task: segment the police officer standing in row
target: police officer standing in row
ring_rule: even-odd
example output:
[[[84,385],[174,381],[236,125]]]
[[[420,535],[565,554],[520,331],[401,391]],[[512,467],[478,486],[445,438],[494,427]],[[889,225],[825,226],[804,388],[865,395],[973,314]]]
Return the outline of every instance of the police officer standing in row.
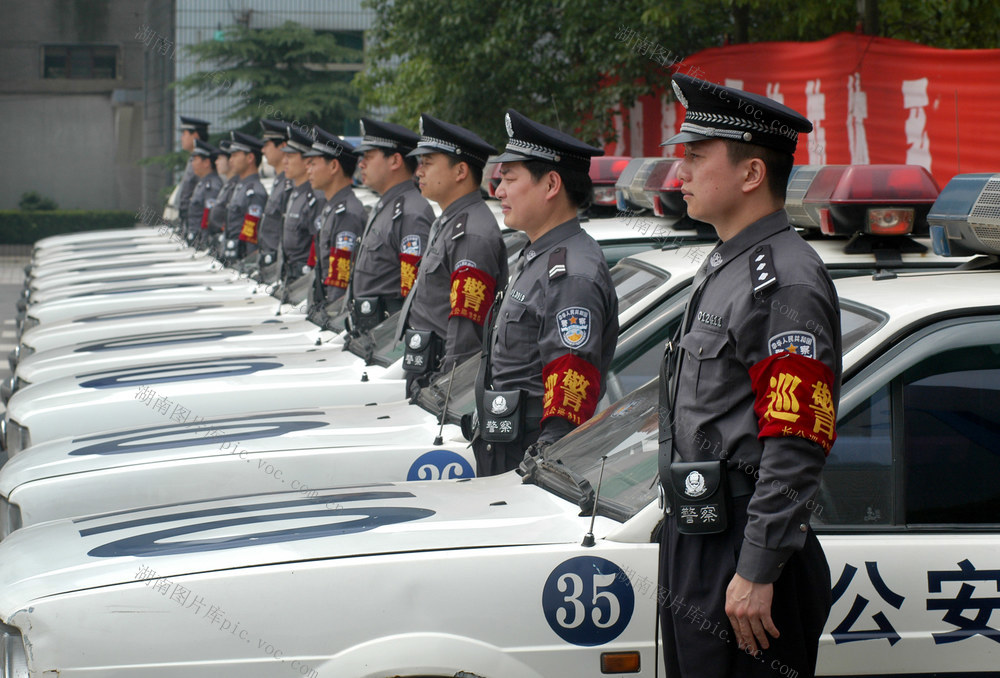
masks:
[[[288,126],[286,130],[288,140],[284,147],[286,175],[294,184],[285,213],[282,235],[282,247],[284,266],[283,278],[287,284],[312,272],[313,232],[314,215],[323,207],[322,194],[314,191],[308,180],[307,169],[307,159],[303,156],[312,150],[313,136],[298,127]]]
[[[419,136],[397,124],[361,118],[362,143],[355,150],[363,155],[359,162],[363,183],[381,196],[372,211],[356,250],[348,295],[352,333],[366,332],[402,307],[404,299],[414,284],[420,259],[425,249],[433,212],[426,199],[420,195],[412,179],[417,160],[406,155],[417,146]]]
[[[203,238],[202,243],[221,257],[222,245],[225,235],[225,226],[229,200],[235,187],[239,183],[239,179],[230,162],[230,139],[222,139],[218,145],[219,154],[216,161],[217,169],[223,181],[222,185],[216,196],[206,201],[206,207],[208,211],[208,220],[202,234]]]
[[[486,354],[477,387],[479,427],[473,444],[480,476],[498,474],[518,467],[527,449],[535,455],[593,415],[605,387],[605,379],[616,347],[618,330],[618,304],[607,263],[599,245],[581,229],[577,213],[588,204],[593,190],[589,175],[590,159],[604,152],[510,110],[505,117],[509,141],[501,157],[501,181],[496,191],[508,227],[525,232],[530,241],[517,260],[491,330],[491,350]]]
[[[207,143],[209,122],[202,119],[189,116],[180,116],[181,144],[182,150],[193,154],[196,139]],[[194,172],[192,165],[192,158],[190,156],[181,180],[178,195],[178,209],[179,223],[183,229],[188,223],[190,198],[200,178]]]
[[[415,283],[405,301],[399,323],[399,339],[405,339],[404,369],[407,373],[407,391],[411,396],[413,382],[425,387],[433,373],[450,371],[453,367],[481,350],[484,324],[498,287],[503,287],[507,280],[507,254],[497,220],[482,198],[480,191],[483,169],[488,157],[497,150],[471,131],[424,114],[420,118],[421,139],[409,155],[419,157],[420,165],[416,173],[421,194],[442,206],[442,214],[432,223],[428,242]]]
[[[231,133],[230,150],[230,162],[233,170],[239,178],[239,182],[234,188],[227,207],[224,259],[228,262],[235,262],[247,254],[246,243],[257,243],[257,230],[267,198],[267,194],[259,179],[259,167],[262,157],[262,141],[251,135],[235,131]]]
[[[287,139],[287,123],[275,120],[260,119],[263,143],[262,153],[276,173],[258,230],[259,264],[263,281],[272,282],[277,278],[276,267],[282,235],[285,209],[293,186],[292,180],[287,178],[284,172],[285,155],[282,151]]]
[[[202,230],[206,227],[208,218],[208,202],[216,197],[222,185],[222,181],[216,170],[216,160],[219,150],[197,138],[192,154],[191,163],[192,169],[199,180],[191,196],[188,209],[188,217],[186,227],[186,238],[188,243],[193,243],[200,235]]]
[[[814,676],[819,638],[830,609],[830,574],[824,554],[809,525],[808,500],[816,495],[825,458],[832,446],[841,378],[841,333],[836,292],[819,256],[790,226],[783,205],[798,134],[811,131],[812,125],[797,112],[764,97],[675,74],[673,89],[687,112],[679,134],[665,142],[685,147],[678,175],[690,217],[712,224],[721,239],[696,275],[677,350],[667,354],[661,384],[660,475],[669,503],[661,540],[661,587],[698,616],[663,603],[660,618],[668,676],[774,676],[777,667],[783,675]],[[723,627],[717,634],[689,621],[697,617]]]
[[[316,137],[309,152],[303,154],[308,160],[308,177],[314,192],[325,200],[324,206],[317,212],[312,224],[317,244],[315,272],[322,298],[316,300],[319,305],[337,301],[345,295],[350,277],[352,256],[365,224],[366,211],[352,190],[352,177],[358,161],[353,146],[337,136],[315,127]]]

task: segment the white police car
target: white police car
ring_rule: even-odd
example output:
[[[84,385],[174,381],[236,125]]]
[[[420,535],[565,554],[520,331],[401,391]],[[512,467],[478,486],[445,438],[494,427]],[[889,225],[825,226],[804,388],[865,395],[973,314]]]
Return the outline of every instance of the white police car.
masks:
[[[620,401],[552,447],[520,477],[515,473],[468,481],[394,483],[239,497],[54,521],[19,530],[0,543],[0,618],[11,675],[100,673],[105,676],[440,676],[654,675],[655,601],[724,642],[725,620],[708,619],[656,585],[656,528],[662,514],[656,498],[657,387],[654,382]],[[856,277],[837,281],[844,319],[845,381],[838,434],[818,496],[788,498],[809,503],[833,572],[834,606],[820,647],[820,675],[916,674],[987,675],[997,666],[995,603],[999,565],[995,445],[1000,383],[1000,271],[900,274],[875,281]]]

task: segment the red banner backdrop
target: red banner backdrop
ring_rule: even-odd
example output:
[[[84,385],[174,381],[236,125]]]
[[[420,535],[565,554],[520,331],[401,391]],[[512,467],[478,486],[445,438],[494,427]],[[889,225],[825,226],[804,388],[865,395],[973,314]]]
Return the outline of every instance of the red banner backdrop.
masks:
[[[941,186],[957,173],[1000,172],[1000,50],[953,50],[933,48],[903,41],[844,33],[813,43],[774,42],[736,45],[702,51],[675,65],[673,70],[770,97],[804,114],[814,124],[814,132],[799,138],[796,164],[859,164],[904,163],[921,165],[929,169]],[[619,141],[605,146],[608,154],[660,156],[674,155],[670,147],[658,147],[683,122],[684,108],[662,92],[641,98],[633,108],[618,117]]]

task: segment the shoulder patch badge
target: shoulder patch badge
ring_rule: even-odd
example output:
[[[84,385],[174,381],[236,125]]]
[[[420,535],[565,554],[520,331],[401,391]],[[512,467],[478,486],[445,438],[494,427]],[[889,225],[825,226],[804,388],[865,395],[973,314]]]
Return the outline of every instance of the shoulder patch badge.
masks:
[[[575,349],[584,345],[590,337],[591,313],[588,309],[581,307],[569,307],[558,312],[556,317],[562,343],[569,348]]]
[[[401,242],[400,249],[400,254],[408,254],[416,256],[421,256],[421,239],[419,235],[411,234],[404,237]]]
[[[261,217],[263,210],[261,206],[254,204],[249,206],[248,211],[249,215],[255,217]]]
[[[477,264],[473,261],[468,259],[462,259],[454,266],[455,270],[457,270],[464,266],[466,266],[474,268],[478,268]]]
[[[344,231],[337,233],[335,240],[335,248],[343,250],[352,251],[354,250],[357,238],[356,233],[349,231]]]
[[[813,334],[807,332],[791,331],[787,331],[771,337],[768,341],[768,348],[771,355],[784,352],[796,354],[809,358],[815,358],[815,338]]]

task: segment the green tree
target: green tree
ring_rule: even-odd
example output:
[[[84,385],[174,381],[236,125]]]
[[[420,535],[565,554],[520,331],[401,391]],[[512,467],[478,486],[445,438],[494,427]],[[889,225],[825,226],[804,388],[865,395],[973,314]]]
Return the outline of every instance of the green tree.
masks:
[[[252,133],[258,132],[256,120],[265,117],[318,125],[333,133],[356,132],[359,113],[358,94],[351,82],[355,71],[353,65],[362,62],[362,51],[347,45],[351,35],[327,31],[317,31],[292,22],[286,22],[278,28],[252,29],[241,26],[232,27],[223,32],[223,40],[213,39],[190,46],[190,52],[206,64],[206,69],[192,74],[176,82],[181,91],[236,95],[237,99],[226,118]]]
[[[669,85],[670,64],[701,50],[729,43],[780,40],[819,40],[839,32],[866,29],[873,34],[949,48],[990,48],[1000,45],[1000,3],[989,0],[675,0],[665,3],[652,0],[623,0],[610,5],[589,0],[502,0],[490,4],[475,0],[365,0],[376,16],[366,55],[366,70],[356,78],[363,106],[370,110],[391,110],[393,120],[413,127],[422,111],[472,129],[496,145],[504,140],[502,112],[509,107],[592,142],[613,136],[613,117],[619,103],[629,107],[639,95],[661,91]],[[652,47],[644,55],[618,38],[630,30],[666,52],[667,65],[651,60]]]

